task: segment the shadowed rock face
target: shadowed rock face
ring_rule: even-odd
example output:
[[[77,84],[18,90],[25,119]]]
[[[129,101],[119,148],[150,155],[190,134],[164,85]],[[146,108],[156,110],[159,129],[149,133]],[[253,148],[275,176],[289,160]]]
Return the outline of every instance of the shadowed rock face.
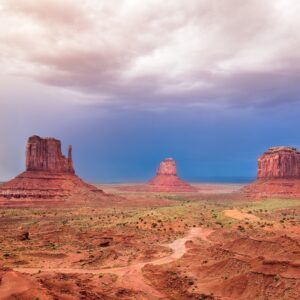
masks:
[[[26,147],[26,171],[43,171],[56,172],[75,173],[73,166],[72,157],[72,148],[70,145],[69,148],[68,159],[63,155],[61,151],[61,142],[53,138],[41,138],[38,136],[33,136],[28,139]]]
[[[184,192],[195,191],[196,189],[187,183],[180,179],[177,175],[176,163],[172,158],[168,158],[161,162],[159,167],[156,173],[156,175],[153,179],[149,181],[148,186],[149,186],[154,190],[152,191],[171,192]]]
[[[267,198],[277,196],[285,198],[296,198],[300,197],[300,153],[296,148],[280,146],[281,147],[273,147],[266,151],[258,160],[258,167],[257,180],[253,183],[245,187],[243,191],[248,198]]]
[[[288,179],[289,178],[300,179],[300,152],[296,148],[288,147],[273,147],[264,153],[258,160],[258,173],[257,177],[260,179],[267,178],[271,179],[272,178],[284,178]]]

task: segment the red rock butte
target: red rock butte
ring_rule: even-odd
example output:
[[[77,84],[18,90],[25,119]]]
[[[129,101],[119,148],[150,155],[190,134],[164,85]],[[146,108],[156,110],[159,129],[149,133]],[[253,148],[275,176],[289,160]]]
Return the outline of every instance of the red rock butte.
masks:
[[[73,146],[69,145],[68,154],[68,159],[63,155],[61,151],[61,142],[53,138],[41,138],[38,136],[33,136],[28,139],[26,147],[26,171],[44,171],[49,172],[70,173],[74,174],[75,173],[73,165],[72,156],[72,147]]]
[[[300,153],[295,147],[278,146],[280,147],[273,147],[266,151],[258,160],[258,167],[257,180],[253,183],[247,186],[243,190],[248,197],[261,198],[266,198],[278,196],[288,198],[295,198],[300,197]]]
[[[197,191],[197,189],[179,178],[177,174],[176,162],[171,158],[167,158],[161,162],[154,178],[150,180],[147,186],[151,191],[160,192],[190,192]]]
[[[86,183],[75,174],[72,157],[72,147],[69,146],[67,158],[62,154],[60,141],[53,138],[42,138],[38,136],[33,136],[28,139],[26,147],[26,171],[22,173],[12,180],[0,185],[0,194],[1,204],[7,204],[8,206],[19,201],[21,205],[32,202],[36,203],[39,199],[46,203],[45,199],[60,200],[65,200],[69,199],[75,202],[80,203],[88,198],[90,200],[97,198],[103,200],[110,196],[106,194],[101,190],[92,185]]]

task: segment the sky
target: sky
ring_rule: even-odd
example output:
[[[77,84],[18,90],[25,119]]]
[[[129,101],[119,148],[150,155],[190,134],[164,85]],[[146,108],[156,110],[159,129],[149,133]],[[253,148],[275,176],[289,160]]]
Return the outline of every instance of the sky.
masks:
[[[80,176],[92,182],[128,182],[145,181],[153,176],[160,161],[168,156],[176,159],[179,175],[189,181],[209,180],[215,178],[254,178],[256,174],[256,160],[269,146],[284,145],[300,147],[300,18],[300,0],[187,0],[63,0],[0,0],[0,181],[12,178],[24,169],[24,156],[26,140],[30,135],[51,136],[61,139],[65,153],[68,145],[72,143],[75,168]]]

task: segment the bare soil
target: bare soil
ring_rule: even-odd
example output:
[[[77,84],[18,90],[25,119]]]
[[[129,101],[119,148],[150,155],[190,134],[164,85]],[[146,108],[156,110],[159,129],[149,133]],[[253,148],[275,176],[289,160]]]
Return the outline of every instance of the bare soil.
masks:
[[[116,198],[123,201],[113,201],[100,206],[64,207],[4,207],[0,209],[0,299],[168,299],[300,299],[300,200],[292,199],[246,200],[238,197],[236,185],[209,185],[209,192],[201,192],[201,184],[197,193],[140,193],[124,191],[117,185],[102,185],[101,188],[106,192],[115,194]],[[207,185],[203,185],[203,191],[208,189]]]

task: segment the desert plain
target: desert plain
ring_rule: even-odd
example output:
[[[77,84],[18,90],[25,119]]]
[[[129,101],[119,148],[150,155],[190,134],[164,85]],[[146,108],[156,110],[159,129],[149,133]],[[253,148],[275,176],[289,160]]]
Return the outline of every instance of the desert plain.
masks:
[[[58,208],[52,207],[0,208],[1,241],[1,272],[0,299],[7,299],[200,299],[300,299],[300,199],[275,199],[246,201],[235,194],[240,185],[198,184],[199,192],[189,193],[164,193],[122,192],[119,185],[100,185],[104,191],[118,195],[121,200],[110,205],[96,205],[88,207]]]

